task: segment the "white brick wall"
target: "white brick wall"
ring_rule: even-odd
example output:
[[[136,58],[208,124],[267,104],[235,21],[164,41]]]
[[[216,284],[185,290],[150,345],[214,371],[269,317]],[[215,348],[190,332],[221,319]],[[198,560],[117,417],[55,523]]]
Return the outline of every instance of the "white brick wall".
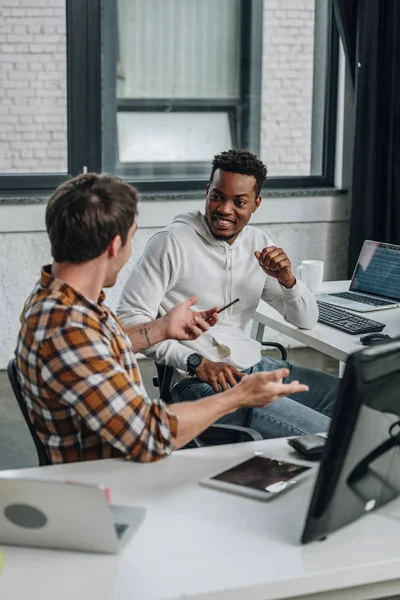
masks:
[[[262,80],[261,159],[266,163],[270,176],[303,175],[310,175],[311,150],[312,103],[315,0],[264,0],[264,15]]]
[[[66,33],[65,0],[0,0],[0,173],[14,173],[67,172],[66,57]]]
[[[33,172],[66,172],[67,166],[65,0],[0,0],[0,133],[0,173]],[[270,175],[310,175],[314,30],[314,16],[315,0],[264,0],[263,70],[262,85],[261,156],[267,165]]]

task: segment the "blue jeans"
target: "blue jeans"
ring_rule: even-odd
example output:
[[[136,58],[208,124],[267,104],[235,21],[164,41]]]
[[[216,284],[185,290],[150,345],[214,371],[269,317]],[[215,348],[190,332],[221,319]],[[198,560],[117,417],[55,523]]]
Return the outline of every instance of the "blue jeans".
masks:
[[[286,361],[278,360],[264,356],[258,364],[242,372],[249,374],[262,371],[271,371],[280,368],[287,368],[290,372],[288,377],[284,379],[285,383],[297,380],[309,386],[309,391],[295,394],[289,397],[279,398],[266,407],[258,408],[252,410],[242,408],[224,417],[217,422],[249,426],[258,431],[265,439],[295,435],[310,434],[329,431],[330,419],[337,393],[339,382],[338,378],[325,373],[303,367],[292,365]],[[210,385],[194,378],[181,380],[172,387],[171,394],[174,402],[196,400],[216,393]]]

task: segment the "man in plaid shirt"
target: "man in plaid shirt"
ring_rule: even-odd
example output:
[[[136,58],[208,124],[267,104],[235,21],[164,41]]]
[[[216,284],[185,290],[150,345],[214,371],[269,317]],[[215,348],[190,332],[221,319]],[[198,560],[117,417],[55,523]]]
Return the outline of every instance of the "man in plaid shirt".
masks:
[[[133,327],[124,332],[117,318],[105,304],[103,288],[113,286],[121,269],[130,257],[132,238],[136,229],[137,206],[138,198],[136,190],[119,179],[104,175],[83,174],[62,184],[53,194],[46,208],[46,224],[54,260],[52,265],[44,267],[39,280],[23,309],[16,353],[17,375],[32,422],[51,462],[56,463],[124,456],[143,462],[156,460],[184,445],[221,417],[241,407],[266,405],[278,397],[308,389],[297,382],[282,384],[288,370],[250,375],[233,388],[214,396],[191,402],[178,403],[171,409],[160,400],[150,400],[143,387],[134,353],[166,339],[193,340],[217,322],[216,307],[201,313],[190,309],[199,299],[192,298],[178,304],[164,316],[144,325]]]

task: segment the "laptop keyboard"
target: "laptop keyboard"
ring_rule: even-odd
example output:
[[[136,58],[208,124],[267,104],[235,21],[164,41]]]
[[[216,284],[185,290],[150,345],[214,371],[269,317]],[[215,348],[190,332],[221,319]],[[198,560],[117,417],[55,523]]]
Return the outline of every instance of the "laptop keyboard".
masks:
[[[369,305],[378,307],[383,306],[392,305],[394,301],[386,301],[378,299],[372,298],[358,294],[350,292],[344,292],[340,293],[334,293],[329,295],[359,302]]]
[[[120,539],[128,527],[128,525],[126,524],[120,524],[114,523],[114,526],[116,534],[118,539]]]
[[[338,307],[321,301],[317,301],[319,312],[319,316],[318,321],[322,323],[350,334],[354,335],[382,331],[385,326],[384,324],[352,313],[348,311]]]

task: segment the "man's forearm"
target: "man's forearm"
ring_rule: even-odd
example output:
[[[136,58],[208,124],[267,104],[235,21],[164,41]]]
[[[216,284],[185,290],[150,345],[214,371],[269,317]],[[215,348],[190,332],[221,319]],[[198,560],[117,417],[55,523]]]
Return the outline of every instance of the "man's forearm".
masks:
[[[142,324],[126,328],[126,332],[132,344],[132,346],[135,352],[141,352],[158,343],[166,339],[166,328],[164,319],[162,316],[161,318]]]
[[[175,450],[184,446],[223,416],[232,412],[240,407],[239,395],[235,389],[230,389],[217,395],[209,396],[196,401],[175,403],[171,407],[178,417],[178,429],[176,438],[171,440]]]

